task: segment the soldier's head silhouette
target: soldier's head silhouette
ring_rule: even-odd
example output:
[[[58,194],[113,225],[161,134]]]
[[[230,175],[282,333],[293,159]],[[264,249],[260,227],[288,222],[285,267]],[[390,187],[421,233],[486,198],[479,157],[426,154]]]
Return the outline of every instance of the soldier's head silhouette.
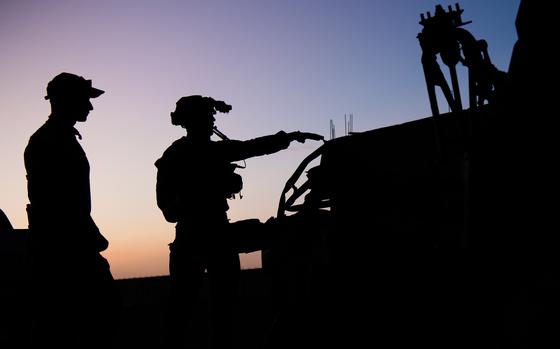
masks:
[[[218,112],[226,113],[230,111],[232,107],[224,102],[212,98],[199,95],[193,95],[189,96],[183,97],[177,101],[175,111],[171,113],[171,121],[173,125],[177,125],[186,129],[191,136],[196,135],[208,137],[212,135],[215,120],[214,115]]]
[[[89,98],[95,98],[100,96],[105,91],[92,87],[92,80],[87,80],[81,76],[65,72],[63,72],[53,78],[47,85],[47,94],[44,98],[50,101],[52,111],[51,116],[68,119],[70,121],[86,121],[88,114],[93,108]]]

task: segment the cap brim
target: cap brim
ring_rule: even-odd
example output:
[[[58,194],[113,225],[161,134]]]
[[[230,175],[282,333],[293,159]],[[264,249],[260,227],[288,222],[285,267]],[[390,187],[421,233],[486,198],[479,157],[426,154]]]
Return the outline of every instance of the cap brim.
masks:
[[[105,91],[95,88],[91,87],[89,93],[89,97],[92,98],[96,98],[103,94]]]

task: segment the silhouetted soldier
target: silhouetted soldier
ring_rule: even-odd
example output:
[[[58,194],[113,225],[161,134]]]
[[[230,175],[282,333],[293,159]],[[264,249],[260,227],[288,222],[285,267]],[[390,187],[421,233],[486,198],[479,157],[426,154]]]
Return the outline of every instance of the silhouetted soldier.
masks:
[[[187,135],[175,141],[157,162],[157,202],[167,221],[176,223],[176,238],[170,245],[170,271],[171,285],[168,344],[174,346],[181,346],[183,333],[195,302],[206,269],[209,277],[212,305],[212,328],[215,348],[232,346],[232,311],[237,293],[240,265],[238,252],[232,245],[234,236],[228,235],[229,220],[227,216],[228,206],[227,199],[242,189],[242,178],[234,172],[235,166],[232,162],[273,153],[286,149],[293,140],[303,142],[307,139],[321,139],[316,135],[297,132],[288,134],[282,131],[276,134],[245,141],[229,140],[214,127],[216,112],[229,112],[231,106],[212,98],[195,95],[178,99],[175,111],[171,113],[172,124],[181,126],[186,129]],[[214,132],[222,137],[222,141],[212,141],[211,137]]]
[[[84,122],[93,108],[90,99],[100,96],[104,91],[92,87],[91,80],[65,72],[56,76],[48,84],[46,97],[51,103],[51,113],[48,120],[31,136],[24,155],[27,174],[29,204],[27,208],[29,222],[32,288],[30,292],[34,309],[32,332],[33,347],[75,348],[95,346],[111,347],[118,313],[118,298],[108,263],[100,253],[108,247],[108,241],[104,238],[90,215],[91,205],[88,159],[76,138],[82,138],[74,126],[76,122]]]

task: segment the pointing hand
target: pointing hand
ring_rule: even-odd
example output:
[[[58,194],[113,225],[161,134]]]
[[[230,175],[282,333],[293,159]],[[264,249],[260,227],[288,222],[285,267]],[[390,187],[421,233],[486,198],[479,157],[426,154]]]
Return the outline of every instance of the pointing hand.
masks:
[[[290,139],[293,140],[303,143],[307,140],[324,140],[323,136],[317,134],[304,132],[296,131],[297,132],[293,132],[289,133]]]

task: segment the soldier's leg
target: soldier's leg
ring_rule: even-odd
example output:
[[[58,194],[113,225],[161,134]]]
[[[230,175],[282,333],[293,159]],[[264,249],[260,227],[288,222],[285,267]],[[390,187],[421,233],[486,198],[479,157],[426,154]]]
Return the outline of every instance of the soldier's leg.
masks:
[[[75,285],[72,281],[75,276],[67,273],[59,257],[48,252],[40,252],[33,255],[31,270],[30,310],[31,316],[30,342],[31,348],[44,348],[49,347],[70,348],[75,332],[72,327],[75,323],[73,318],[72,305],[73,289]]]
[[[83,294],[80,298],[83,303],[81,307],[84,313],[83,319],[84,329],[84,344],[88,345],[106,347],[106,348],[117,347],[117,336],[120,324],[121,308],[121,300],[120,295],[113,277],[111,273],[108,261],[98,253],[94,253],[84,261],[84,269],[82,272],[83,277],[81,284]]]
[[[185,250],[171,243],[170,248],[170,260],[169,264],[170,276],[170,286],[168,299],[166,307],[165,326],[165,338],[164,340],[166,348],[180,348],[184,346],[185,339],[184,335],[189,325],[202,281],[204,270],[204,265],[202,260],[197,254]]]
[[[234,341],[234,321],[233,316],[237,302],[239,286],[240,266],[239,255],[235,252],[225,251],[227,252],[218,253],[213,255],[209,264],[209,276],[211,295],[211,306],[212,312],[211,316],[212,326],[212,340],[213,348],[228,348],[233,347]]]

